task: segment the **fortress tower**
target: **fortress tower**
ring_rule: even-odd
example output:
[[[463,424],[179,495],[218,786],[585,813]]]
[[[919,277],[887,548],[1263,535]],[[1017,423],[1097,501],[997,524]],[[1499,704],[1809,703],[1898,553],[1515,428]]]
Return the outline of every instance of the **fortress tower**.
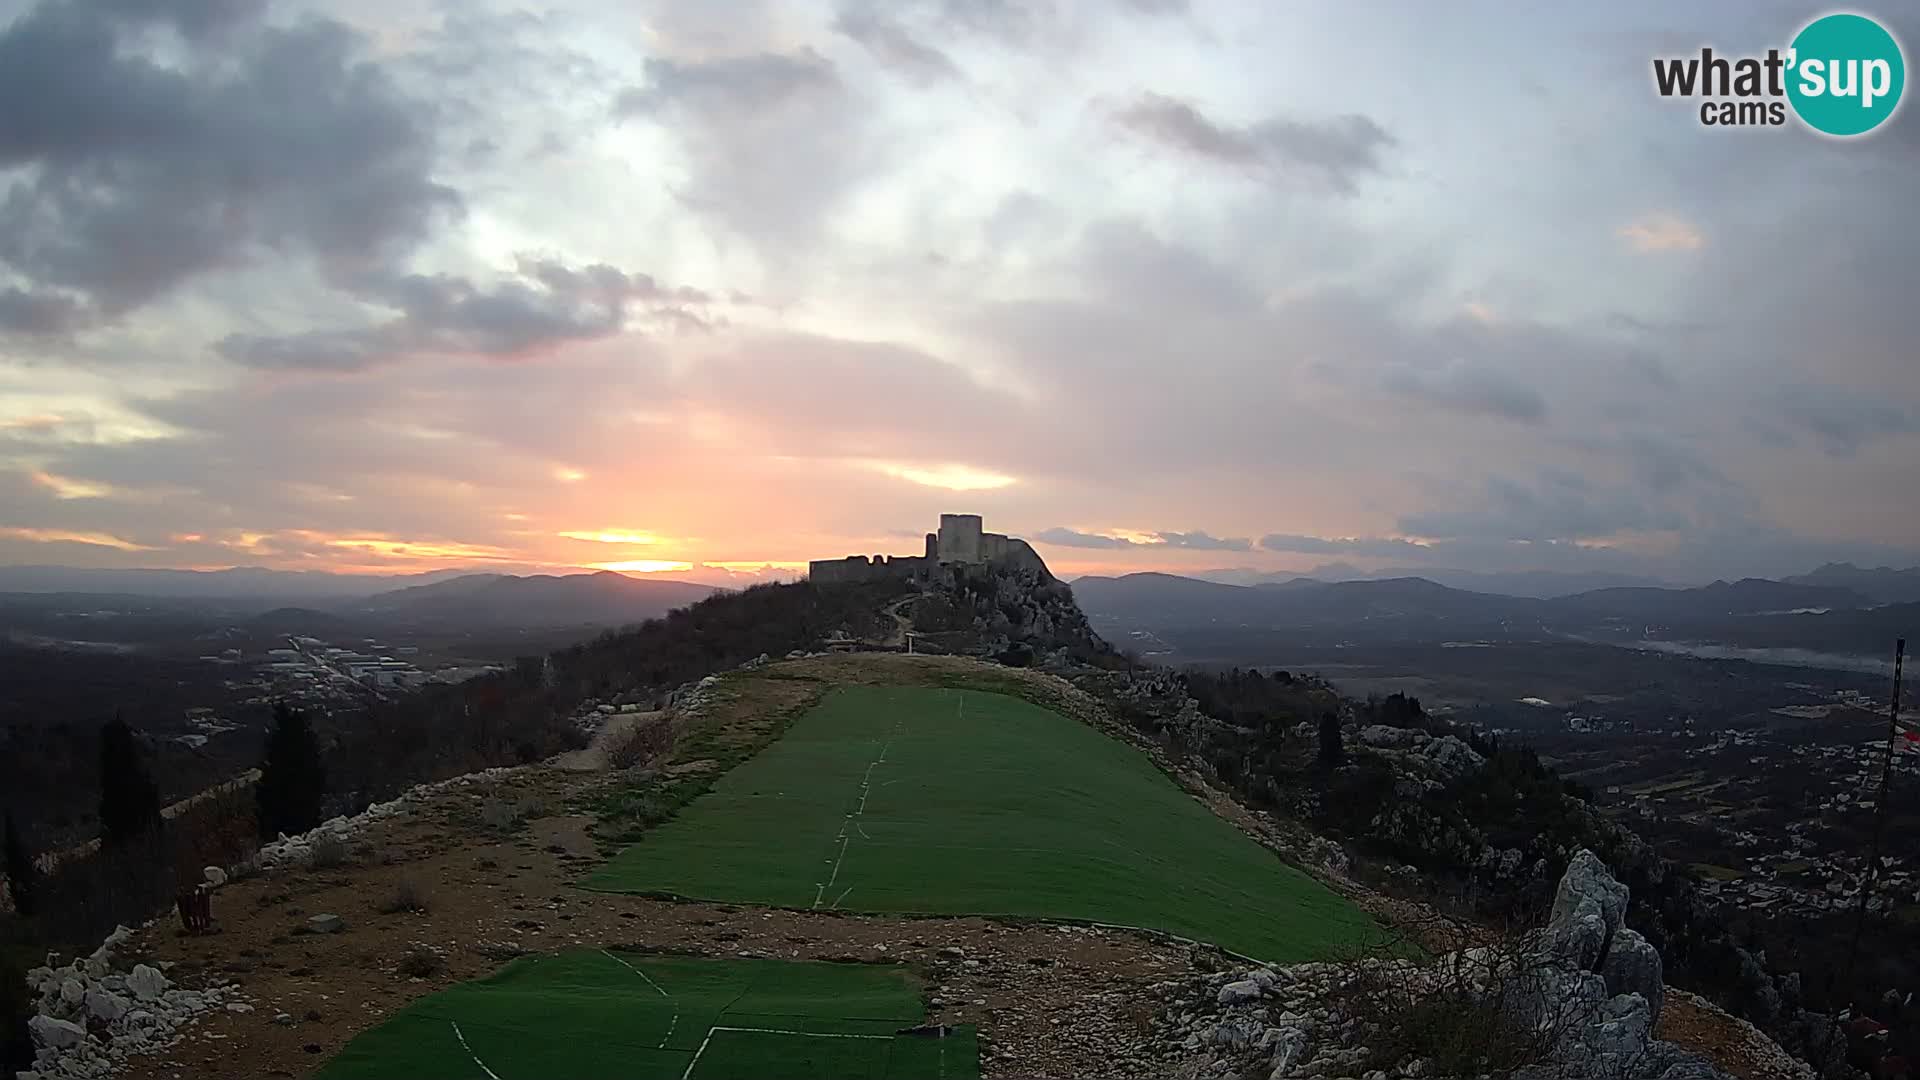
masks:
[[[941,514],[937,545],[938,562],[978,564],[984,560],[982,516],[971,514]]]
[[[938,531],[925,534],[924,555],[914,556],[856,555],[834,560],[813,560],[809,565],[809,579],[818,585],[903,578],[929,573],[943,564],[998,565],[1034,570],[1045,580],[1052,579],[1039,555],[1023,540],[984,531],[982,517],[976,514],[941,514]]]

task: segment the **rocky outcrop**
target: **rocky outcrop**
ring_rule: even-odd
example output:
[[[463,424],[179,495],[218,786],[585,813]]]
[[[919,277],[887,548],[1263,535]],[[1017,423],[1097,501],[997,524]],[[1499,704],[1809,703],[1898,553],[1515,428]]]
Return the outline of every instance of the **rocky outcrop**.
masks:
[[[1623,922],[1628,892],[1592,853],[1582,850],[1560,882],[1552,915],[1544,929],[1504,946],[1479,946],[1420,962],[1391,958],[1222,972],[1155,987],[1164,1003],[1153,1023],[1174,1076],[1219,1080],[1284,1080],[1291,1077],[1364,1077],[1372,1080],[1500,1073],[1521,1080],[1563,1080],[1594,1076],[1612,1080],[1726,1080],[1710,1061],[1652,1036],[1665,999],[1660,954]],[[1485,1033],[1489,1042],[1466,1053],[1482,1066],[1462,1074],[1446,1055],[1461,1056],[1460,1030]]]
[[[1606,954],[1614,936],[1624,925],[1629,893],[1627,887],[1615,880],[1602,862],[1590,851],[1583,849],[1572,858],[1558,886],[1545,934],[1550,950],[1573,966],[1584,970],[1597,970],[1597,965]]]
[[[33,1068],[19,1074],[21,1080],[44,1080],[107,1077],[120,1071],[129,1056],[161,1050],[178,1043],[182,1029],[199,1015],[222,1009],[250,1009],[232,983],[198,991],[175,987],[161,970],[142,963],[127,972],[116,971],[115,954],[133,935],[124,925],[111,934],[94,953],[83,959],[57,966],[53,961],[27,972],[28,987],[38,995],[37,1013],[27,1023],[37,1051]]]

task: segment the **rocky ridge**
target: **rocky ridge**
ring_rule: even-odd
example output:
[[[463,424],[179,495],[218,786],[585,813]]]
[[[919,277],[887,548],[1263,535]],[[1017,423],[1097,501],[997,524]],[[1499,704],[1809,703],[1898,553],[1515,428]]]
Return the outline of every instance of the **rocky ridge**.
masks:
[[[1224,971],[1161,984],[1153,989],[1163,1003],[1153,1022],[1158,1045],[1178,1077],[1211,1080],[1281,1080],[1316,1077],[1386,1080],[1511,1076],[1527,1080],[1592,1077],[1608,1080],[1726,1080],[1728,1076],[1703,1057],[1652,1036],[1665,999],[1660,954],[1623,922],[1628,893],[1592,852],[1582,850],[1560,882],[1549,924],[1510,946],[1476,946],[1424,961],[1385,958]],[[1486,1043],[1461,1042],[1459,1027],[1482,1025]],[[1435,1051],[1452,1051],[1451,1060],[1438,1060]]]

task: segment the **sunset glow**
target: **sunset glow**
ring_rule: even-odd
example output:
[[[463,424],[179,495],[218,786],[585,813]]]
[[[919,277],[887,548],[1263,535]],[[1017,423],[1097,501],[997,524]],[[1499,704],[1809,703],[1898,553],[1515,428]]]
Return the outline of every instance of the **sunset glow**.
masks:
[[[911,466],[881,463],[874,466],[880,473],[924,486],[958,492],[987,491],[1000,489],[1017,483],[1017,478],[963,465]]]
[[[95,532],[84,532],[8,526],[0,528],[0,538],[12,539],[36,544],[59,544],[68,543],[107,548],[125,552],[149,552],[159,550],[155,547],[136,543],[110,534]]]
[[[595,532],[579,531],[564,531],[556,534],[562,538],[601,543],[649,546],[662,543],[661,538],[649,533],[629,531],[608,530]]]
[[[550,0],[530,19],[514,4],[163,3],[0,0],[0,56],[30,57],[14,96],[55,104],[10,142],[0,174],[0,562],[40,565],[549,572],[604,566],[732,584],[792,576],[811,559],[918,551],[942,512],[977,513],[1060,568],[1219,574],[1439,568],[1610,572],[1689,581],[1802,573],[1826,561],[1905,566],[1920,560],[1920,502],[1900,498],[1920,457],[1920,385],[1912,377],[1920,209],[1908,196],[1920,109],[1866,138],[1712,137],[1647,86],[1647,59],[1674,38],[1766,39],[1789,31],[1769,8],[1656,5],[1628,21],[1595,4],[1449,8],[1449,34],[1472,47],[1434,51],[1426,8],[1150,0],[1111,4],[794,1],[752,17],[726,4]],[[1570,71],[1601,109],[1545,116],[1530,86],[1566,86]],[[258,104],[284,93],[288,55],[309,60],[283,122],[261,125]],[[1420,91],[1351,74],[1418,71]],[[1434,127],[1434,100],[1475,122]]]

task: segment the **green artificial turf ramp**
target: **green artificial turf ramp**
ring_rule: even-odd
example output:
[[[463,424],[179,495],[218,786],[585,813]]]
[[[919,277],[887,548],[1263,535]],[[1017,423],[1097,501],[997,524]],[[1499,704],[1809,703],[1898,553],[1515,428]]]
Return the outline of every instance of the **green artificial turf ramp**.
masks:
[[[1378,939],[1377,927],[1362,912],[1254,842],[1174,785],[1139,751],[1072,720],[1009,696],[957,689],[845,687],[794,723],[779,741],[719,779],[714,788],[610,861],[587,882],[590,888],[776,906],[890,913],[1007,915],[1093,921],[1166,930],[1277,963],[1324,957],[1341,946]]]
[[[898,1035],[924,1019],[919,983],[903,968],[772,960],[724,960],[580,950],[516,961],[495,975],[423,998],[352,1041],[317,1074],[319,1080],[417,1080],[422,1077],[521,1080],[561,1076],[589,1080],[759,1080],[776,1077],[804,1080],[974,1080],[979,1076],[977,1038],[970,1027],[943,1038]]]

